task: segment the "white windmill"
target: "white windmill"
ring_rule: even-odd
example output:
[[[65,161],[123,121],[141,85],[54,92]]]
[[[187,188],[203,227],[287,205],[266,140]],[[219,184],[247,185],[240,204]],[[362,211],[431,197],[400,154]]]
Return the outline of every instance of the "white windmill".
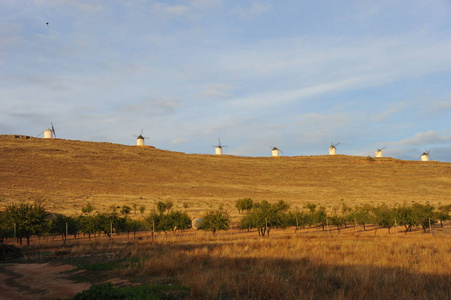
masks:
[[[44,133],[44,138],[47,139],[56,138],[56,134],[54,126],[52,122],[51,123],[51,128],[47,128],[43,133]]]
[[[226,147],[228,146],[222,145],[221,144],[219,137],[218,140],[218,145],[214,146],[211,146],[215,148],[215,155],[222,155],[222,148]]]
[[[336,146],[337,146],[341,143],[336,143],[335,145],[332,141],[330,148],[329,146],[329,155],[335,155],[336,153]]]
[[[383,148],[378,148],[375,153],[375,157],[377,158],[379,157],[383,157],[382,150],[386,148],[387,147],[381,147]]]
[[[271,153],[273,157],[278,157],[279,155],[279,153],[283,153],[283,151],[274,146],[275,147],[271,147],[272,149]]]
[[[149,137],[144,137],[143,134],[143,129],[141,129],[140,135],[133,135],[138,138],[136,140],[136,145],[139,146],[144,146],[145,144],[144,142],[145,138],[149,139],[147,138]]]
[[[430,151],[425,148],[425,152],[422,153],[421,157],[421,161],[429,161],[430,155]]]

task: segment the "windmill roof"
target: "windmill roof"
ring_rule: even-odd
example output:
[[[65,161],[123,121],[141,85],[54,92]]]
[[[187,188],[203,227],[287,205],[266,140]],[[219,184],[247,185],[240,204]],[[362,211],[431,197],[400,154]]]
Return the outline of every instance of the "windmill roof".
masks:
[[[141,135],[140,135],[136,138],[139,139],[143,139],[145,138]]]

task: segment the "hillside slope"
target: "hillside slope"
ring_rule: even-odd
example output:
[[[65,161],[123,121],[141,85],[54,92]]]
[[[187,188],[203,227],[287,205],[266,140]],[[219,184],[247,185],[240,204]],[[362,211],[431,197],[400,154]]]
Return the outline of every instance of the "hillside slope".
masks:
[[[5,203],[38,199],[46,199],[46,207],[52,211],[72,214],[79,213],[80,207],[89,201],[98,209],[107,209],[110,205],[137,204],[152,208],[154,201],[160,199],[174,201],[179,208],[185,203],[190,206],[189,210],[194,216],[210,206],[215,208],[219,202],[230,208],[237,199],[247,197],[257,200],[286,200],[294,207],[300,207],[308,201],[332,207],[341,202],[345,202],[350,205],[360,203],[424,202],[428,201],[434,204],[451,202],[451,163],[434,162],[405,161],[389,158],[380,158],[373,162],[364,157],[338,155],[334,156],[263,157],[256,158],[231,156],[197,155],[160,150],[153,147],[140,147],[115,144],[56,139],[42,139],[0,135],[0,200]]]

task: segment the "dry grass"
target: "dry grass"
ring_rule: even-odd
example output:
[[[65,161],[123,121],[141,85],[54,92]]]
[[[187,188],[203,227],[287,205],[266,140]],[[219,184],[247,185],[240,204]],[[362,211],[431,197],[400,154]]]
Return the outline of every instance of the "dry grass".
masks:
[[[7,202],[32,201],[37,198],[46,200],[46,207],[49,211],[73,215],[79,214],[81,206],[90,201],[99,211],[106,211],[112,205],[146,205],[147,211],[153,208],[155,200],[172,200],[178,209],[183,209],[184,202],[189,204],[188,212],[191,217],[197,217],[210,207],[216,207],[220,202],[227,209],[232,209],[237,198],[251,197],[254,201],[269,200],[286,200],[293,208],[300,207],[307,201],[331,208],[343,201],[350,205],[365,203],[397,203],[414,201],[446,204],[450,203],[451,163],[406,161],[389,158],[376,159],[374,163],[363,157],[338,155],[332,156],[265,157],[255,158],[247,157],[204,155],[191,155],[144,147],[54,139],[26,139],[2,135],[0,139],[0,201]],[[231,214],[235,223],[240,217],[235,209]]]
[[[448,221],[444,229],[434,228],[434,234],[426,233],[419,229],[408,233],[392,231],[391,235],[384,229],[363,231],[351,228],[343,229],[340,234],[336,230],[302,229],[295,233],[293,227],[286,230],[274,229],[270,238],[258,237],[256,232],[231,231],[215,234],[191,230],[175,235],[157,234],[153,243],[148,234],[140,233],[136,239],[127,239],[126,235],[114,236],[112,241],[106,237],[91,239],[68,240],[68,247],[61,247],[62,241],[42,241],[40,245],[48,253],[53,251],[58,258],[69,256],[75,264],[79,258],[81,264],[101,262],[103,281],[110,277],[127,282],[182,285],[190,288],[190,299],[449,299],[451,295],[451,225]],[[115,267],[109,276],[105,271],[105,265]],[[99,278],[93,272],[91,278]],[[35,242],[31,248],[38,249]]]
[[[195,242],[191,236],[181,236],[165,239],[153,244],[140,243],[124,248],[119,256],[139,258],[140,263],[131,265],[122,272],[122,276],[150,276],[149,282],[178,282],[191,288],[191,298],[215,299],[220,298],[253,299],[449,299],[451,282],[451,257],[449,232],[439,232],[435,235],[416,233],[407,235],[380,233],[376,235],[371,232],[355,234],[350,230],[341,234],[305,230],[296,234],[280,231],[270,239],[256,238],[255,235],[239,234],[233,235],[225,234],[215,237],[207,235],[197,236]]]

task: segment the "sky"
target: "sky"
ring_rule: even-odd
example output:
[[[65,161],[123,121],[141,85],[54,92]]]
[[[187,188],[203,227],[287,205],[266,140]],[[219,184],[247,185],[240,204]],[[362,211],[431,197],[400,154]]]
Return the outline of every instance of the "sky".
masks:
[[[271,148],[277,146],[285,156],[325,155],[331,143],[338,143],[337,154],[373,156],[377,148],[385,147],[384,156],[417,161],[422,153],[428,149],[432,160],[451,162],[451,0],[368,1],[364,0],[273,1],[191,0],[184,1],[60,0],[0,0],[0,134],[16,134],[37,136],[54,123],[57,138],[134,145],[142,129],[146,144],[162,149],[188,153],[213,154],[220,137],[224,154],[257,157],[271,155]]]

